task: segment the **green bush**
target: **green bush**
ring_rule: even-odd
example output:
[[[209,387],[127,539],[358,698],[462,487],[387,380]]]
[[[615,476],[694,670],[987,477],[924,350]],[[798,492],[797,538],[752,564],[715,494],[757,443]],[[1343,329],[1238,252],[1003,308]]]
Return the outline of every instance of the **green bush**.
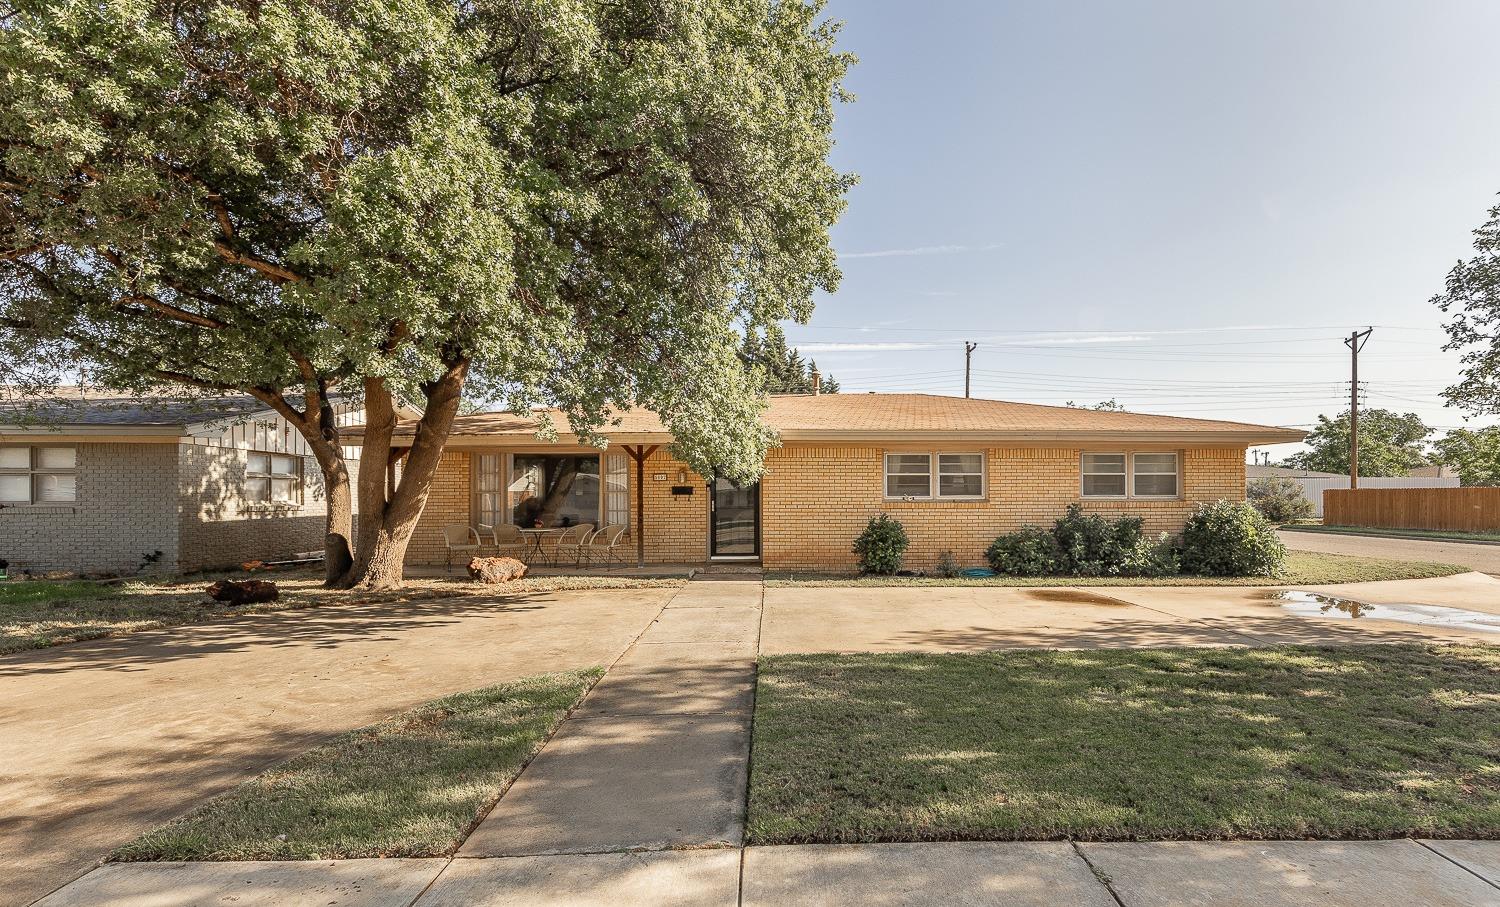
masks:
[[[893,575],[900,569],[904,553],[908,546],[909,540],[901,523],[883,513],[871,519],[852,547],[853,552],[857,555],[860,569],[863,573]]]
[[[951,578],[959,576],[962,572],[962,568],[956,559],[951,549],[945,549],[939,556],[936,564],[935,571],[940,577]]]
[[[1289,478],[1271,477],[1252,480],[1247,487],[1248,501],[1270,521],[1277,524],[1310,518],[1314,512],[1313,503],[1304,497],[1301,484]]]
[[[1181,571],[1181,550],[1178,541],[1163,531],[1155,541],[1142,537],[1127,555],[1119,571],[1120,575],[1146,577],[1158,577],[1176,575]]]
[[[1284,569],[1286,548],[1277,536],[1273,524],[1258,510],[1249,504],[1222,500],[1209,504],[1202,504],[1188,520],[1182,536],[1182,570],[1188,573],[1219,576],[1275,575]]]
[[[986,552],[986,558],[992,569],[1001,574],[1020,576],[1039,576],[1060,573],[1063,566],[1063,555],[1052,533],[1040,527],[1024,526],[1019,530],[996,538]]]
[[[1063,554],[1065,573],[1081,576],[1101,576],[1118,574],[1129,557],[1136,549],[1142,539],[1142,520],[1138,517],[1121,517],[1112,521],[1097,514],[1084,514],[1079,503],[1069,504],[1064,516],[1055,522],[1052,534]]]

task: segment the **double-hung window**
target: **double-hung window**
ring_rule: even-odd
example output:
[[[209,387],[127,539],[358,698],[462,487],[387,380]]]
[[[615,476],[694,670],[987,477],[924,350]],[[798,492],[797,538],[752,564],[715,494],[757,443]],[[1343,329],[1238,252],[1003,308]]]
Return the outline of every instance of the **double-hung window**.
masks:
[[[0,448],[0,504],[9,505],[74,503],[77,498],[77,451],[74,447],[7,446]]]
[[[980,499],[984,497],[984,455],[980,453],[903,453],[885,454],[885,497],[896,499],[945,499],[949,500]]]
[[[1176,452],[1098,453],[1086,452],[1081,455],[1082,496],[1086,498],[1177,498],[1180,492],[1179,457]]]
[[[245,489],[245,499],[251,503],[284,504],[300,504],[302,500],[302,479],[301,458],[293,455],[251,451],[248,455]]]

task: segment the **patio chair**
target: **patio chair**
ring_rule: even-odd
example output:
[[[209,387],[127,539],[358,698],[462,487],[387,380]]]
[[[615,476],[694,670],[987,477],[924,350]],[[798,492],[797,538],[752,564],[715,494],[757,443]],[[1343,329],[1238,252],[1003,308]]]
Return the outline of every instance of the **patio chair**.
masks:
[[[617,553],[624,548],[623,537],[628,528],[625,524],[607,526],[592,535],[584,547],[583,558],[585,563],[591,565],[599,558],[607,569],[612,567]],[[622,558],[621,565],[625,564]]]
[[[496,526],[479,526],[479,534],[482,541],[488,536],[487,545],[495,550],[497,555],[513,557],[524,561],[531,550],[531,546],[519,528],[511,524],[500,524]]]
[[[451,524],[443,527],[443,533],[445,545],[445,569],[450,573],[454,556],[466,554],[472,557],[479,553],[481,545],[479,534],[472,527],[462,524]]]
[[[564,555],[572,555],[575,565],[581,560],[583,545],[593,532],[594,523],[581,523],[568,527],[562,531],[543,536],[544,551],[548,553],[552,565],[559,565]]]

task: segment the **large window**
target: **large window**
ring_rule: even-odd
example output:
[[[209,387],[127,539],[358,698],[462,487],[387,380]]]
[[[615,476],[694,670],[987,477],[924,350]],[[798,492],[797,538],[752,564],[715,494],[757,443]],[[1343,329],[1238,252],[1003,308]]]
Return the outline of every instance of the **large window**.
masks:
[[[1082,453],[1081,465],[1083,497],[1136,498],[1177,498],[1180,492],[1179,459],[1177,452],[1093,453]]]
[[[245,488],[245,498],[248,503],[292,505],[302,503],[302,461],[300,457],[287,454],[251,451],[248,455]]]
[[[600,456],[513,455],[509,481],[506,487],[508,515],[512,523],[523,528],[568,526],[584,523],[598,524],[600,517]]]
[[[0,505],[72,503],[77,500],[77,451],[74,447],[0,446]]]
[[[985,456],[981,453],[925,453],[886,453],[885,458],[885,497],[890,498],[935,499],[981,499],[984,495]]]

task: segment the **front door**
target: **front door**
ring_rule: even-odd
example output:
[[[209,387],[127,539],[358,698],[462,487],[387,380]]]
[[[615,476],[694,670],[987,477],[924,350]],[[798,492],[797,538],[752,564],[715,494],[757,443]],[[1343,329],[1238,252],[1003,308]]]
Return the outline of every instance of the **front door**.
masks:
[[[759,486],[756,482],[740,488],[725,479],[717,478],[712,482],[710,556],[717,558],[753,558],[759,555],[760,535],[759,512]]]

